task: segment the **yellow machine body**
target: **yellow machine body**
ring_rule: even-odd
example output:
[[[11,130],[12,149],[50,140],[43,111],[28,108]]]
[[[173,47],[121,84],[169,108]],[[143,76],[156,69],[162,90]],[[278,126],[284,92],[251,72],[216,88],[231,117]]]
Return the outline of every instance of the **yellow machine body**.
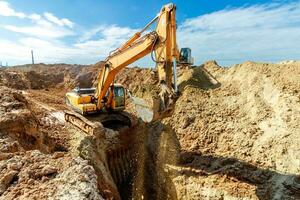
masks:
[[[101,111],[121,111],[125,109],[125,90],[123,86],[119,84],[114,84],[109,91],[114,91],[109,93],[110,95],[106,96],[102,102],[101,110],[100,111],[97,107],[97,100],[94,95],[95,91],[95,88],[76,88],[72,91],[67,93],[66,96],[66,103],[70,106],[76,111],[84,115]]]

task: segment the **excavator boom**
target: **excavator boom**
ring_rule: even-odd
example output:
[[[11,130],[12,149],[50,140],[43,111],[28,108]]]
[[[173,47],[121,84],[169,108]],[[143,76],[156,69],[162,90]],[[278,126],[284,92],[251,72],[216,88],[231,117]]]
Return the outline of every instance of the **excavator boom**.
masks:
[[[176,8],[174,4],[168,4],[163,6],[159,14],[154,18],[140,31],[136,33],[122,45],[111,53],[102,63],[100,71],[97,78],[97,84],[94,94],[83,95],[77,92],[67,93],[67,101],[71,106],[84,115],[90,113],[100,112],[121,111],[125,109],[125,89],[121,86],[114,83],[115,78],[118,73],[127,66],[145,56],[150,54],[156,64],[159,81],[159,85],[161,90],[158,97],[154,97],[152,109],[146,106],[146,102],[135,97],[133,99],[137,106],[140,114],[148,113],[146,117],[141,117],[147,121],[155,120],[169,116],[172,112],[177,98],[176,71],[176,67],[180,60],[179,52],[177,47],[176,36]],[[71,115],[69,112],[65,118],[70,122],[72,118],[74,122],[80,120],[80,115]],[[151,25],[156,23],[156,27],[152,32],[145,33]],[[175,79],[172,81],[172,76]]]
[[[176,41],[176,25],[175,14],[176,8],[174,4],[168,4],[162,8],[159,14],[152,20],[139,32],[138,32],[107,58],[101,72],[98,77],[98,83],[96,95],[98,100],[97,105],[97,109],[101,110],[104,105],[102,101],[113,82],[116,75],[125,67],[139,59],[153,52],[155,53],[155,60],[158,72],[159,82],[161,89],[160,97],[155,99],[154,105],[152,109],[154,113],[154,120],[165,116],[164,111],[170,113],[171,107],[175,104],[177,88],[175,77],[174,80],[174,89],[172,86],[172,74],[176,75],[176,68],[172,68],[179,60],[179,54]],[[157,22],[155,30],[142,36],[142,33],[150,27],[155,22]],[[106,106],[110,106],[112,96],[106,105]],[[135,102],[141,102],[140,100]]]

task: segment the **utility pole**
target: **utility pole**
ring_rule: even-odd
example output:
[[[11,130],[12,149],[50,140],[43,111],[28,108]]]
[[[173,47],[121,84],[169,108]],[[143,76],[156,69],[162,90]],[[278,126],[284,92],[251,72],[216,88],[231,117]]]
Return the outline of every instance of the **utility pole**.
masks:
[[[6,62],[6,67],[8,67],[8,62]]]
[[[33,50],[31,50],[32,62],[33,66],[34,64],[34,59]]]

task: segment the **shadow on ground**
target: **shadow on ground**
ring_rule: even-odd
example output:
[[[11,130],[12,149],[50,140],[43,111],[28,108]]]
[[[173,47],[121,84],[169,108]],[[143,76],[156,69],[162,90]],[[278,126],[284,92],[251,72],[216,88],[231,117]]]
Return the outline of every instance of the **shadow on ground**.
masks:
[[[145,144],[145,151],[147,155],[144,158],[145,165],[143,165],[144,169],[143,177],[144,185],[144,199],[181,199],[177,195],[176,188],[172,180],[174,178],[174,174],[170,175],[165,169],[165,165],[170,165],[180,169],[179,173],[174,173],[188,179],[188,177],[194,177],[197,179],[204,177],[215,175],[225,175],[233,178],[239,182],[243,182],[252,185],[256,187],[256,195],[260,200],[275,199],[300,199],[300,176],[295,174],[283,174],[270,169],[261,168],[249,163],[233,158],[211,155],[203,155],[193,152],[182,152],[180,146],[179,141],[174,130],[167,126],[159,122],[151,124],[148,128],[149,130]]]
[[[205,90],[214,89],[219,88],[221,85],[221,83],[217,80],[215,76],[214,76],[207,70],[202,66],[197,66],[199,67],[192,68],[187,74],[187,72],[181,76],[179,78],[179,82],[178,86],[180,91],[183,91],[186,86],[196,87],[197,88]]]
[[[141,189],[139,194],[145,199],[181,199],[176,188],[174,181],[175,176],[182,176],[186,179],[193,176],[196,180],[208,176],[217,175],[231,177],[238,182],[250,184],[256,188],[255,193],[259,200],[276,199],[300,199],[300,176],[295,174],[285,174],[269,169],[259,167],[236,158],[213,155],[203,155],[199,153],[191,152],[182,152],[179,141],[174,130],[160,122],[157,122],[148,124],[148,130],[144,138],[143,155],[139,162],[142,163],[138,169],[142,171],[142,177],[139,183],[143,189]],[[194,87],[205,90],[220,88],[221,84],[215,77],[202,66],[190,69],[190,73],[183,74],[180,78],[179,88],[182,92],[186,86]],[[171,174],[167,172],[165,165],[173,166],[179,171]],[[139,198],[140,196],[134,196]]]
[[[208,176],[217,174],[224,175],[235,178],[239,181],[247,183],[256,186],[256,194],[258,198],[263,200],[268,199],[300,199],[300,179],[299,175],[291,174],[284,174],[277,172],[273,170],[260,168],[252,164],[233,158],[224,157],[220,156],[204,155],[192,152],[183,152],[180,157],[181,161],[180,161],[179,165],[202,171],[204,176]],[[188,171],[184,171],[185,176],[195,176],[195,173]]]

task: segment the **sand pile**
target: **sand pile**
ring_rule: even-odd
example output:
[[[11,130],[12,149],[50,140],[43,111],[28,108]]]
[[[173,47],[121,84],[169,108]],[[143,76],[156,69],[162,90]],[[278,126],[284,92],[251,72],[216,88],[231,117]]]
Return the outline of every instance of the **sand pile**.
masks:
[[[300,122],[300,102],[299,98],[300,78],[300,65],[279,65],[263,64],[247,62],[227,69],[221,68],[214,63],[208,63],[203,66],[191,70],[193,74],[192,77],[182,77],[179,79],[182,90],[182,95],[176,105],[176,109],[174,115],[170,118],[165,120],[175,129],[182,144],[183,149],[189,151],[205,153],[217,153],[221,155],[231,156],[249,161],[259,161],[260,165],[284,172],[289,172],[294,173],[299,172],[300,141],[297,135],[300,131],[299,120]],[[195,79],[210,79],[205,81],[197,80],[195,85]]]
[[[183,196],[189,198],[197,196],[214,199],[222,196],[245,197],[264,199],[286,199],[299,197],[299,181],[297,177],[300,173],[300,139],[298,135],[300,131],[300,101],[299,97],[300,79],[300,65],[296,63],[282,64],[269,64],[248,62],[228,68],[221,68],[214,62],[208,62],[202,66],[192,69],[185,73],[179,78],[182,94],[177,103],[174,115],[162,122],[173,127],[182,149],[182,164],[192,170],[200,170],[198,175],[183,175],[182,179],[178,177],[174,179],[179,188],[178,194],[185,192],[192,196]],[[207,174],[213,174],[210,178]]]
[[[181,70],[178,78],[181,95],[177,102],[175,112],[172,117],[167,118],[162,121],[148,125],[148,132],[145,136],[144,146],[140,154],[141,165],[138,169],[136,188],[136,197],[145,197],[151,199],[281,199],[300,199],[300,141],[298,135],[300,131],[300,101],[299,97],[300,79],[300,65],[296,62],[280,64],[274,64],[247,62],[228,68],[221,68],[215,61],[210,61],[199,67]],[[139,91],[143,91],[145,96],[149,96],[148,84],[153,80],[151,79],[136,87],[136,94],[141,95]],[[136,74],[130,79],[135,80],[138,75]]]

